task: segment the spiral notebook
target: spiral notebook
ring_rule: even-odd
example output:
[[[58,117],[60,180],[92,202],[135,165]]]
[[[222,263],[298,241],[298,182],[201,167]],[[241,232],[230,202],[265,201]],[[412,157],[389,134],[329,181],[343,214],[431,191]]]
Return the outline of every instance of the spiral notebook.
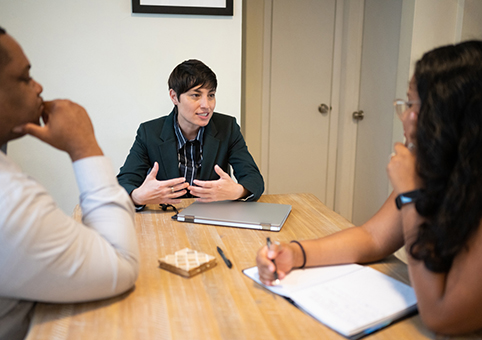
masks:
[[[183,222],[207,224],[222,226],[255,229],[270,231],[280,231],[289,215],[291,211],[291,205],[269,203],[255,202],[225,201],[207,203],[195,202],[177,214],[177,221]]]

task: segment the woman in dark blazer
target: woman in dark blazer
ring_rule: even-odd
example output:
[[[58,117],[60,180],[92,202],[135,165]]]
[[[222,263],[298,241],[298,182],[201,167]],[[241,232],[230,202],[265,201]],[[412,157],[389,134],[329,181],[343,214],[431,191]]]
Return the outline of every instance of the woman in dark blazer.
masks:
[[[119,182],[127,191],[137,206],[148,204],[178,204],[181,197],[196,197],[201,201],[238,200],[236,199],[257,200],[264,191],[264,182],[258,168],[248,150],[246,144],[234,117],[214,112],[217,82],[215,74],[202,62],[195,60],[188,60],[175,67],[169,79],[169,95],[175,106],[169,115],[143,123],[139,127],[135,141],[120,172],[117,177]],[[229,165],[232,166],[237,183],[231,178]]]

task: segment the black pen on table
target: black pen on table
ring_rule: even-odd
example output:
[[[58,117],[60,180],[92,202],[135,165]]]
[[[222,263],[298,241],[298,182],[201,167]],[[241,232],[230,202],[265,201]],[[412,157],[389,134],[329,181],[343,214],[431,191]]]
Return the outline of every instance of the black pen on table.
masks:
[[[232,268],[232,264],[230,260],[227,258],[222,250],[219,246],[217,246],[217,250],[218,252],[221,256],[226,264],[228,268]]]
[[[275,285],[279,284],[279,279],[277,271],[277,267],[274,259],[272,260],[271,260],[275,266],[275,270],[274,275],[275,280],[273,281]],[[267,237],[267,245],[269,251],[271,245],[271,241],[269,237]]]

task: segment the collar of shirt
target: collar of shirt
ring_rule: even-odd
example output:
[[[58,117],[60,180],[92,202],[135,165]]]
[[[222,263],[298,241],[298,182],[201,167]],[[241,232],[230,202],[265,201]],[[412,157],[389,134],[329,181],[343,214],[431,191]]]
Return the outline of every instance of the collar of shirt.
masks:
[[[186,143],[188,141],[182,133],[177,120],[178,116],[178,115],[177,111],[174,116],[174,128],[178,143],[178,149],[181,149]],[[192,141],[196,140],[200,142],[201,146],[203,145],[203,136],[205,128],[206,127],[201,127],[198,132],[196,138]]]

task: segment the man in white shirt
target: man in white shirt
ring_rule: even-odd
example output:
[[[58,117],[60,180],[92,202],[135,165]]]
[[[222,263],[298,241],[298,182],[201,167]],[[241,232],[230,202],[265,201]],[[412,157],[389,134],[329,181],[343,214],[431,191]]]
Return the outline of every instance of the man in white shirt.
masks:
[[[71,157],[80,192],[80,204],[83,216],[82,223],[75,221],[60,210],[45,189],[31,177],[21,171],[19,167],[0,150],[0,339],[21,339],[26,335],[35,300],[57,303],[86,301],[110,297],[127,291],[133,286],[138,275],[139,256],[134,224],[134,205],[125,190],[119,186],[110,162],[105,158],[96,140],[91,122],[86,112],[81,106],[66,100],[43,101],[40,95],[42,87],[29,76],[30,65],[21,48],[4,30],[0,27],[0,146],[11,140],[29,134],[67,153]],[[41,117],[44,124],[40,125]]]

